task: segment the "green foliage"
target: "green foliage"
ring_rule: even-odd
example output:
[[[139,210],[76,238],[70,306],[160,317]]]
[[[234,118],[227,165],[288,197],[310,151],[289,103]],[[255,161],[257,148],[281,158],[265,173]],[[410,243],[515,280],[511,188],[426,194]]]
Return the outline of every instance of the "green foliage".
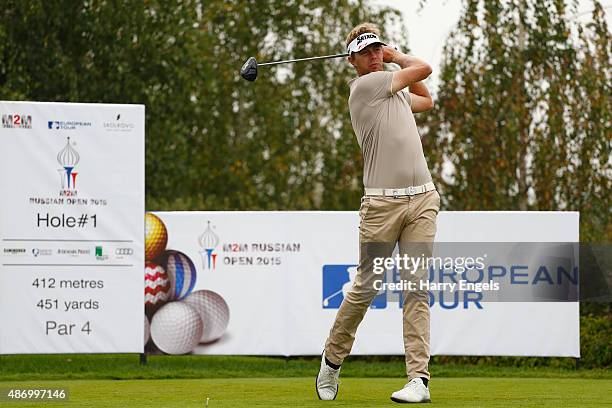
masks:
[[[147,210],[352,209],[361,194],[361,156],[351,128],[347,106],[348,88],[345,82],[354,75],[351,65],[342,60],[262,67],[256,83],[245,82],[239,75],[240,66],[250,55],[264,61],[343,52],[346,34],[357,23],[369,20],[390,29],[388,38],[406,48],[398,12],[374,7],[367,1],[278,1],[255,2],[243,0],[205,2],[173,0],[133,1],[6,0],[0,9],[0,99],[84,102],[135,103],[146,104],[146,176]]]
[[[580,333],[581,351],[582,358],[581,361],[587,369],[595,367],[608,369],[612,367],[612,349],[610,341],[612,338],[612,316],[608,313],[607,315],[597,316],[582,316],[581,321]]]
[[[353,209],[361,193],[361,156],[348,118],[346,81],[354,75],[351,66],[342,60],[263,67],[256,82],[250,84],[239,77],[238,70],[249,55],[261,61],[336,53],[343,50],[345,34],[356,23],[369,20],[380,24],[386,37],[407,50],[405,30],[397,10],[374,8],[369,1],[283,1],[253,2],[242,0],[203,2],[198,0],[136,1],[5,0],[0,11],[0,99],[84,102],[141,103],[147,106],[146,185],[148,210]],[[573,11],[561,0],[515,0],[504,2],[489,0],[464,0],[464,13],[447,43],[435,111],[425,117],[425,148],[446,208],[459,210],[488,209],[581,210],[581,236],[590,242],[612,237],[610,218],[610,149],[611,39],[600,4],[594,1],[593,22],[587,27],[565,17]]]
[[[612,95],[612,43],[601,5],[594,0],[593,22],[584,27],[569,16],[576,10],[575,5],[568,8],[564,0],[512,0],[505,2],[490,0],[464,0],[464,10],[460,20],[445,46],[440,88],[434,111],[427,118],[427,150],[432,170],[448,210],[575,210],[581,212],[581,241],[608,241],[612,238],[611,205],[612,168],[610,163]]]

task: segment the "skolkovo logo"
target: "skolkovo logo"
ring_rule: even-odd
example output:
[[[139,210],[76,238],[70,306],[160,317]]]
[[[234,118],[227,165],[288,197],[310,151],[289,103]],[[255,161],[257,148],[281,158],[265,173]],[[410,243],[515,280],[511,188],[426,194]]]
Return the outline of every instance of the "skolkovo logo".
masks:
[[[134,123],[125,121],[121,119],[121,114],[116,114],[115,120],[107,122],[103,122],[103,126],[106,131],[111,131],[130,132],[134,129],[135,125]]]
[[[202,258],[202,265],[203,269],[215,270],[216,266],[216,262],[217,254],[215,250],[219,243],[219,237],[212,229],[210,221],[208,221],[207,226],[205,230],[199,238],[199,242],[201,249],[200,253]]]
[[[357,265],[323,265],[323,282],[322,305],[323,309],[338,309],[344,298],[351,288],[357,273]],[[383,309],[387,307],[387,297],[385,291],[375,297],[370,306],[373,309]]]
[[[76,181],[78,173],[75,171],[80,159],[79,153],[74,149],[70,142],[70,137],[68,137],[67,142],[63,149],[57,154],[57,160],[61,167],[61,168],[57,170],[60,176],[61,188],[60,195],[76,195]]]

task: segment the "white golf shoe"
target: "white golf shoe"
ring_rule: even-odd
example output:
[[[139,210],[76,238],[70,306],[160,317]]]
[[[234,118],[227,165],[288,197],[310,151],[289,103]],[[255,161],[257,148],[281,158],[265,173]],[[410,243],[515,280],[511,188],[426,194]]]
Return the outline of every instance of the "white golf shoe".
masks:
[[[334,400],[337,395],[339,387],[339,375],[341,368],[337,369],[337,370],[330,367],[325,363],[325,353],[323,353],[319,372],[316,379],[316,391],[320,400]]]
[[[416,403],[431,402],[429,389],[424,384],[422,378],[414,378],[405,385],[403,389],[395,392],[391,395],[391,400],[395,402],[402,403]]]

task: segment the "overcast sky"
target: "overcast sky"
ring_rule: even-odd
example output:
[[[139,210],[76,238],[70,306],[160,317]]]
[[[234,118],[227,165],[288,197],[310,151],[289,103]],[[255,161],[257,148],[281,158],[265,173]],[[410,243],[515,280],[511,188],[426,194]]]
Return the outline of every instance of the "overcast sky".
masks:
[[[404,21],[408,28],[409,44],[413,54],[424,59],[432,65],[434,71],[427,83],[432,91],[437,85],[437,80],[444,42],[448,34],[457,22],[461,11],[461,0],[429,0],[421,12],[417,14],[419,0],[372,0],[374,4],[387,5],[391,6],[403,12]],[[579,0],[578,19],[583,20],[589,20],[589,11],[593,9],[591,0]],[[600,2],[605,9],[608,28],[612,28],[612,0],[604,0]]]

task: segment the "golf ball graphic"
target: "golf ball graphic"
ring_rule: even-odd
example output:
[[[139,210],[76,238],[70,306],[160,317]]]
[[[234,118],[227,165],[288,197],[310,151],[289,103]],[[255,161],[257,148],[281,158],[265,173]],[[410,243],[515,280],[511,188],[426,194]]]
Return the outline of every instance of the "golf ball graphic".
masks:
[[[162,257],[162,263],[170,281],[170,295],[169,300],[181,300],[191,293],[196,283],[196,269],[194,264],[190,258],[181,252],[173,250],[169,250],[164,253]]]
[[[161,219],[152,213],[147,212],[145,215],[145,260],[153,260],[161,254],[166,248],[168,237],[167,230]]]
[[[156,346],[164,353],[176,355],[190,353],[198,343],[202,335],[203,327],[202,321],[197,311],[189,305],[182,302],[170,302],[160,308],[154,316],[151,322],[151,337]]]
[[[150,338],[150,325],[149,320],[145,314],[144,317],[144,344],[146,345]]]
[[[158,307],[169,299],[170,283],[167,274],[161,266],[150,262],[145,262],[145,284],[144,293],[145,307],[147,308]]]
[[[224,333],[228,325],[230,316],[229,312],[229,308],[225,300],[216,292],[208,290],[201,290],[192,293],[184,299],[184,302],[192,306],[199,314],[202,320],[204,329],[200,341],[202,343],[206,343],[214,341],[220,338]]]

